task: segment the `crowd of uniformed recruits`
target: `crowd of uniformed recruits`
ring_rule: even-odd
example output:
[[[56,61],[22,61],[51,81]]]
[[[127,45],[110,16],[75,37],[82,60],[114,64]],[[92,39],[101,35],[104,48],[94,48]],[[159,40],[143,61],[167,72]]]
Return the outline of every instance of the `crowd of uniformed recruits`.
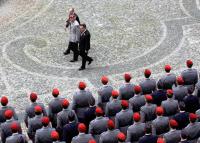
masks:
[[[47,112],[45,106],[41,103],[37,102],[37,93],[30,93],[30,98],[31,104],[25,108],[25,112],[24,121],[27,128],[27,133],[30,140],[34,143],[57,143],[61,142],[72,143],[200,143],[200,106],[199,102],[200,92],[200,81],[198,81],[199,72],[192,67],[194,63],[190,60],[186,60],[187,69],[181,72],[180,76],[177,76],[171,72],[171,66],[166,64],[165,68],[166,74],[157,81],[151,78],[151,72],[148,68],[144,72],[145,79],[137,85],[131,84],[131,75],[127,73],[124,74],[125,83],[118,90],[114,90],[112,86],[109,84],[109,80],[105,75],[100,79],[103,85],[98,91],[98,95],[97,104],[91,92],[86,88],[86,84],[83,82],[79,82],[79,90],[75,92],[71,103],[66,99],[59,97],[59,90],[56,88],[52,90],[53,98],[48,105]],[[26,136],[22,132],[21,126],[14,108],[8,105],[8,99],[5,95],[1,97],[0,119],[1,139],[2,143],[24,143],[28,142]]]

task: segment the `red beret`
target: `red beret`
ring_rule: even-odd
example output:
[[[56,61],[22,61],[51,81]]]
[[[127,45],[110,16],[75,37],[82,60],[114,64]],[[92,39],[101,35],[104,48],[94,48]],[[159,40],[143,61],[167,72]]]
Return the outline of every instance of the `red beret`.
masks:
[[[168,63],[166,66],[165,64],[165,71],[167,72],[171,71],[171,67]]]
[[[10,126],[10,127],[12,131],[13,132],[17,132],[19,130],[19,126],[17,122],[12,122]]]
[[[90,139],[88,143],[95,143],[97,142],[93,139],[91,139],[91,141]]]
[[[69,101],[67,99],[63,99],[62,102],[62,106],[64,107],[68,107],[69,105]]]
[[[184,80],[183,80],[182,76],[178,76],[176,79],[176,80],[178,84],[179,85],[183,85],[184,84]]]
[[[103,114],[103,110],[99,107],[97,107],[95,111],[97,114]]]
[[[137,112],[133,114],[133,117],[134,121],[138,122],[138,120],[139,122],[141,118],[139,113]]]
[[[13,116],[13,111],[9,109],[7,110],[6,110],[4,114],[6,119],[11,119]]]
[[[177,127],[178,125],[177,121],[173,119],[172,118],[169,122],[169,125],[172,127]]]
[[[112,97],[118,97],[119,96],[119,92],[117,90],[113,90],[112,93]]]
[[[163,107],[157,107],[156,110],[156,114],[159,115],[163,115],[164,111]]]
[[[113,120],[110,119],[110,121],[109,119],[107,123],[108,127],[109,128],[115,128],[115,124],[114,124]]]
[[[149,76],[151,75],[151,70],[149,69],[145,69],[144,74],[144,75]]]
[[[126,81],[130,81],[132,77],[131,78],[131,74],[127,73],[124,74],[124,78]]]
[[[1,99],[1,103],[5,105],[7,105],[8,102],[8,98],[6,96],[2,96]]]
[[[173,94],[173,90],[169,89],[167,91],[167,95],[171,97]]]
[[[125,137],[124,133],[120,132],[121,133],[118,133],[117,137],[119,141],[124,142],[126,139],[126,135]]]
[[[190,68],[193,66],[193,61],[191,60],[187,60],[186,63],[187,67]]]
[[[51,133],[51,137],[53,140],[54,141],[60,140],[59,139],[59,135],[57,131],[52,131]]]
[[[129,105],[128,101],[124,100],[121,100],[121,106],[124,107],[128,107]]]
[[[50,122],[48,117],[44,116],[43,118],[42,116],[42,124],[49,124],[49,122]]]
[[[189,116],[190,121],[195,122],[197,119],[197,115],[193,113],[190,113]]]
[[[108,77],[104,76],[102,76],[101,81],[104,85],[108,83]]]
[[[153,99],[151,95],[145,95],[145,98],[147,102],[151,102]]]
[[[84,82],[79,82],[79,89],[83,90],[84,89],[86,88],[86,83]]]
[[[81,123],[78,125],[78,128],[79,132],[85,133],[86,132],[86,128],[85,124]]]
[[[159,137],[157,140],[157,143],[164,143],[164,142],[163,138]]]
[[[33,101],[37,100],[37,93],[33,92],[30,94],[30,100],[35,100]]]
[[[38,105],[34,107],[34,111],[37,112],[41,113],[42,111],[42,110],[41,106]]]
[[[137,85],[135,87],[134,85],[134,90],[136,94],[137,94],[141,93],[142,89],[141,90],[141,86]]]
[[[55,88],[54,88],[52,92],[52,94],[55,98],[56,97],[59,95],[59,89]]]

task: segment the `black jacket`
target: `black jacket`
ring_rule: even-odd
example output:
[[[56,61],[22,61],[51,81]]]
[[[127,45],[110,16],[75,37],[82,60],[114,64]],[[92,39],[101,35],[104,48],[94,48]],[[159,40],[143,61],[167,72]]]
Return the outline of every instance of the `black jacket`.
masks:
[[[83,52],[88,51],[90,48],[90,33],[87,29],[85,32],[81,34],[80,39],[79,47],[80,53]]]

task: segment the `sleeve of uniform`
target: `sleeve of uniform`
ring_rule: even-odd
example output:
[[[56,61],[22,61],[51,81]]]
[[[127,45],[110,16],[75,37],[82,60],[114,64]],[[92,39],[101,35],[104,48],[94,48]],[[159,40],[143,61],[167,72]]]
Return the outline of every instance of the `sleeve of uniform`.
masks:
[[[74,111],[73,109],[72,111],[75,117],[75,121],[78,122],[78,118],[75,112]]]
[[[56,130],[60,133],[62,128],[62,124],[61,117],[60,115],[57,115],[57,123]]]
[[[145,114],[143,110],[141,108],[140,114],[141,118],[141,122],[143,122],[144,124],[145,120]]]
[[[98,98],[97,105],[101,107],[102,101],[101,94],[101,90],[99,90],[98,93]]]
[[[49,103],[48,110],[48,116],[51,121],[52,121],[53,117],[52,109],[50,104]]]
[[[119,89],[119,94],[118,99],[121,100],[122,100],[122,91],[123,93],[122,88],[121,86]]]
[[[126,142],[130,142],[131,140],[131,135],[129,129],[128,127],[127,134]]]
[[[100,134],[99,143],[103,143],[102,135],[103,133],[101,135]]]
[[[27,128],[28,126],[28,118],[27,109],[25,110],[24,121],[26,125]]]
[[[39,143],[38,132],[36,130],[35,139],[35,143]]]
[[[42,106],[43,114],[43,116],[47,116],[47,113],[45,108],[43,104]]]
[[[90,121],[89,128],[88,134],[89,132],[89,134],[93,134],[93,130],[91,122]]]
[[[152,123],[152,134],[155,135],[156,135],[156,129],[154,125]]]
[[[21,134],[22,134],[22,130],[21,125],[18,121],[19,129],[19,131],[17,131]]]
[[[72,105],[72,111],[73,109],[76,113],[76,98],[75,100],[76,92],[73,96]]]
[[[109,103],[108,105],[109,101],[106,105],[105,112],[105,116],[108,117],[109,117],[108,112],[108,107]]]
[[[118,129],[119,129],[119,123],[118,116],[116,116],[115,119],[115,128]]]
[[[3,142],[7,141],[6,140],[5,134],[2,128],[2,125],[0,129],[1,129],[1,141]]]
[[[33,132],[31,124],[28,125],[28,129],[27,133],[30,139],[33,139],[34,135],[33,137]]]
[[[16,120],[18,120],[18,117],[16,113],[14,108],[12,106],[13,114],[14,112],[13,118]]]

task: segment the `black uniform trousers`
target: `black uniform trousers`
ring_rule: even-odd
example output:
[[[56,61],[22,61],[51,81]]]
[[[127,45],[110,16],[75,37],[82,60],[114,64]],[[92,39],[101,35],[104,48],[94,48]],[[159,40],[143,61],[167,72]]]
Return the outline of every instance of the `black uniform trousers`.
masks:
[[[77,61],[78,59],[79,52],[78,51],[78,43],[73,42],[69,42],[68,48],[67,51],[68,49],[73,51],[73,60]]]
[[[80,51],[80,55],[82,58],[82,64],[81,68],[85,68],[86,62],[87,61],[92,61],[94,60],[90,57],[89,57],[87,52],[85,51]]]

